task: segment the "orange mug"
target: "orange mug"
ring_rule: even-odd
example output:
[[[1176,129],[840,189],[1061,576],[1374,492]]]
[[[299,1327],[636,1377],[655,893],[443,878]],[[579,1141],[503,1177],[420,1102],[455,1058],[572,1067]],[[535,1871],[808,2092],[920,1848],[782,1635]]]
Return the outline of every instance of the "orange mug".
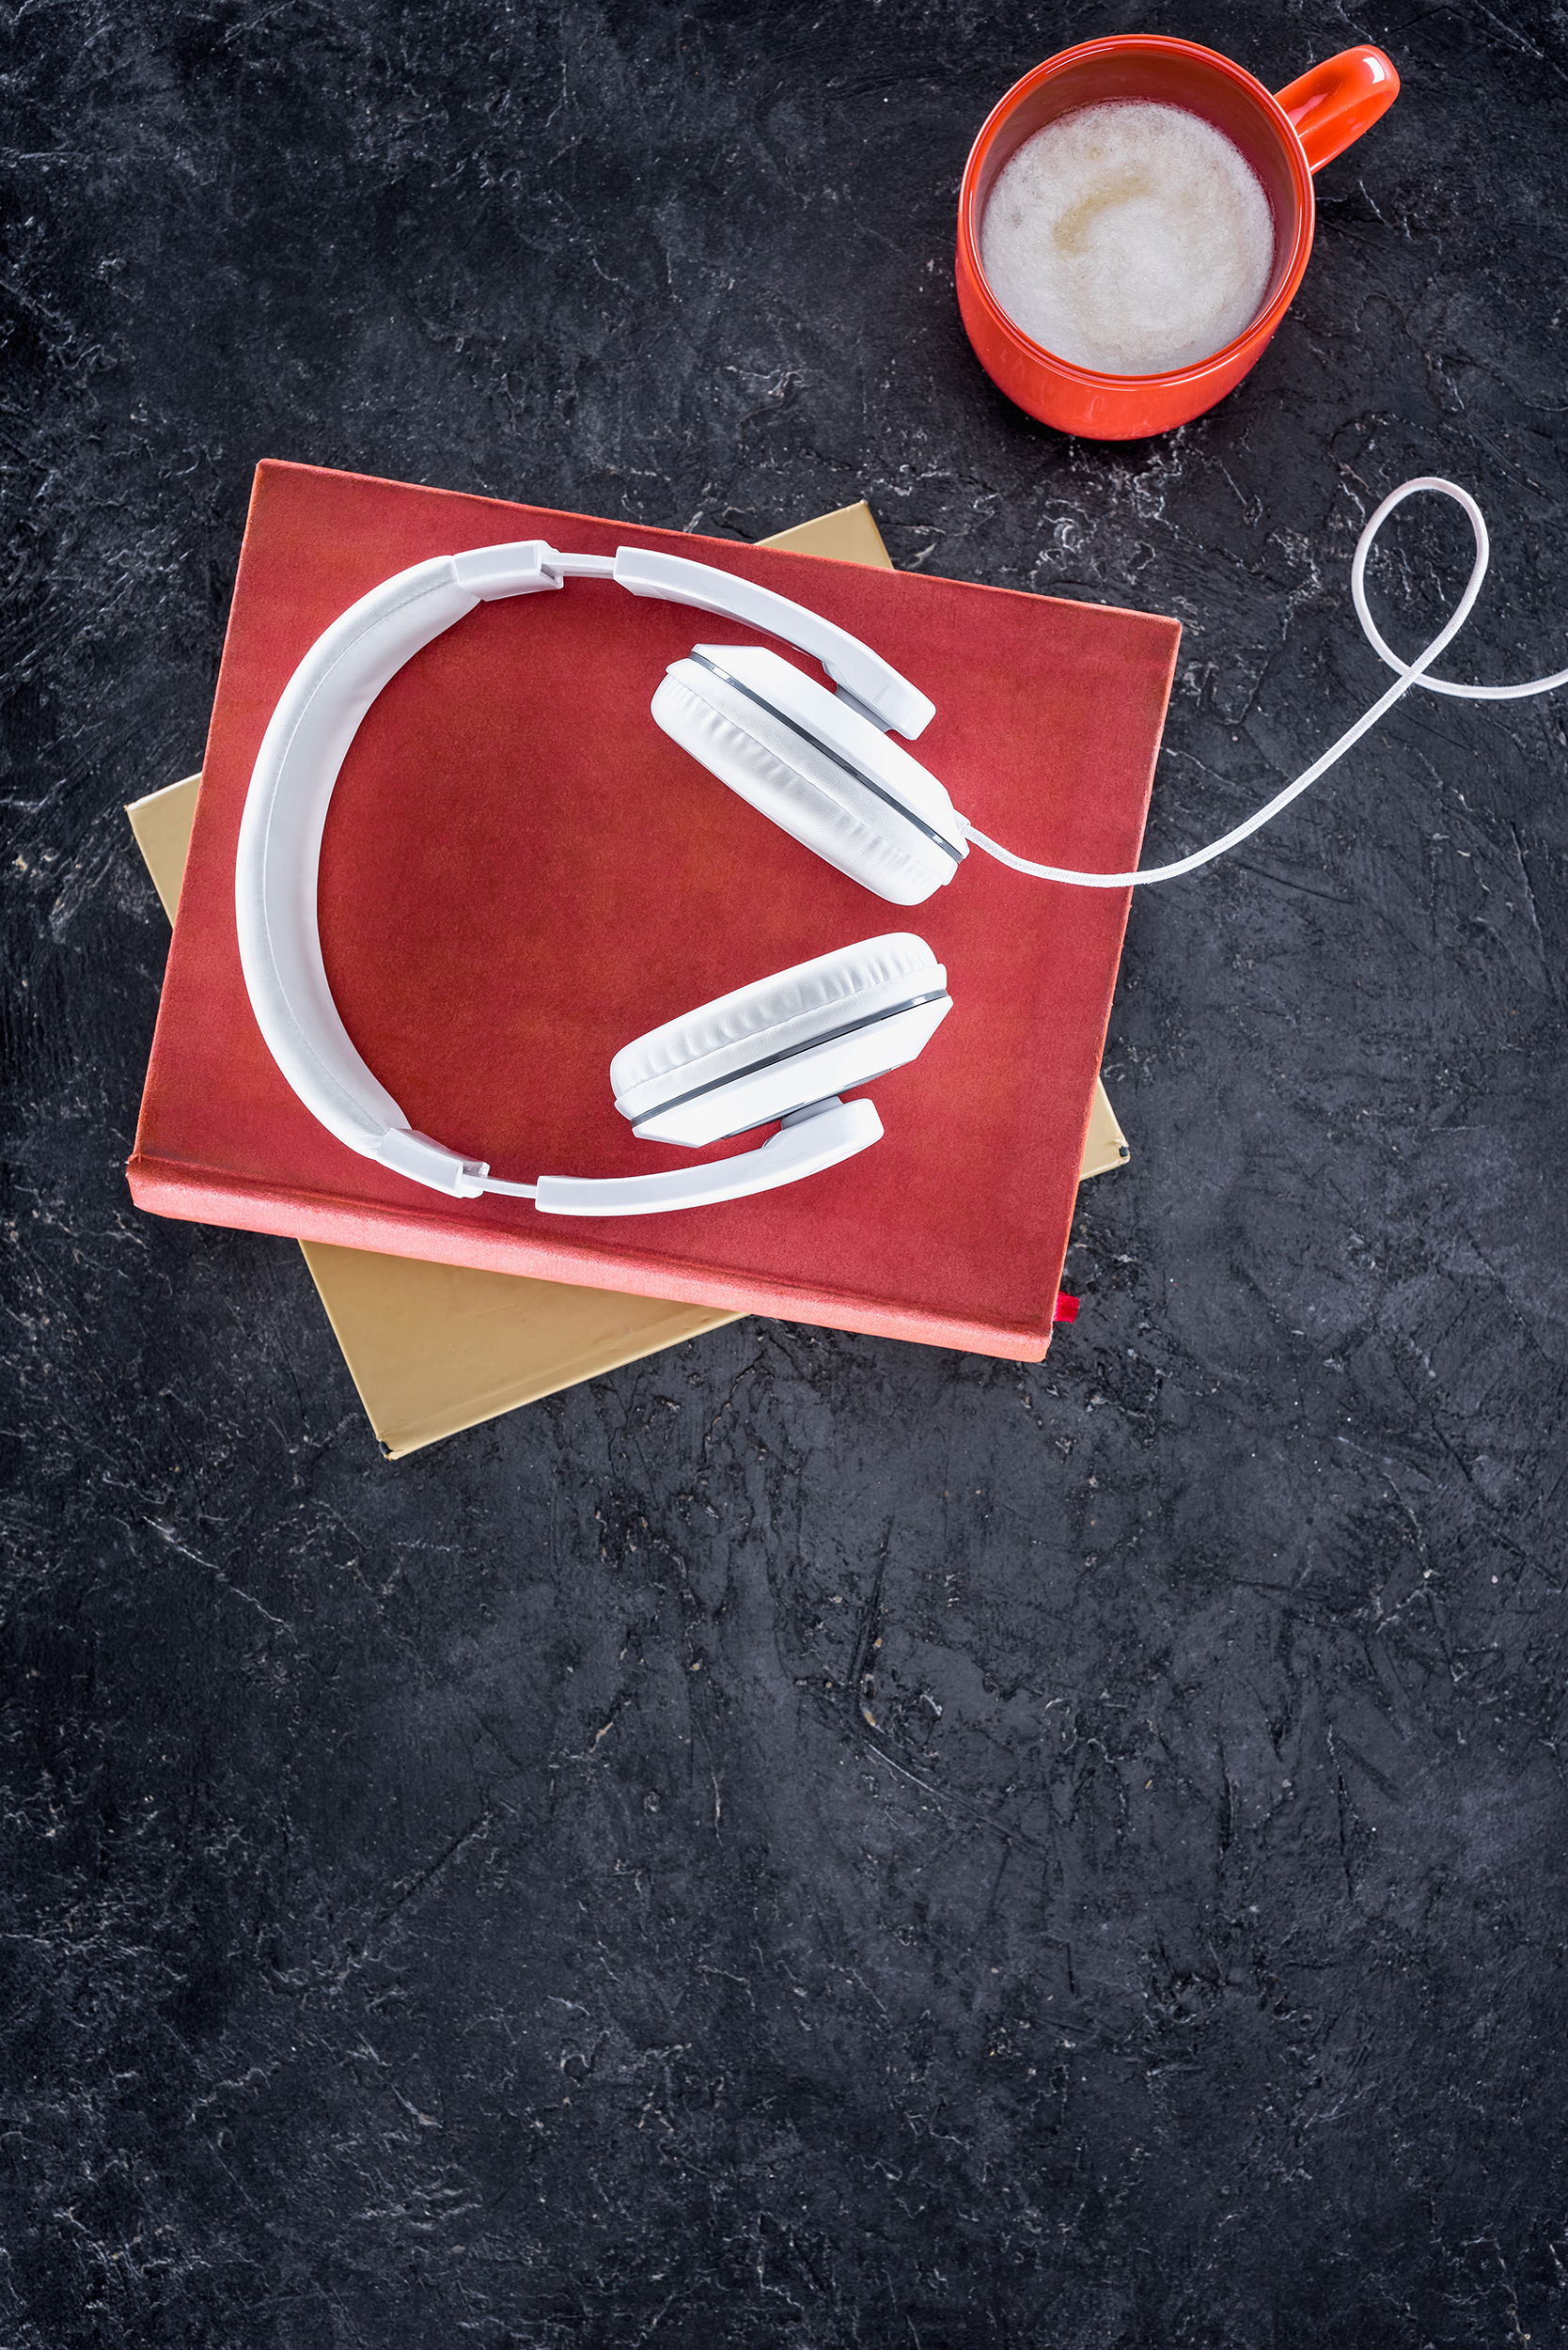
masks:
[[[957,243],[956,287],[964,323],[980,360],[997,386],[1028,414],[1066,432],[1099,439],[1140,438],[1170,429],[1199,415],[1230,392],[1262,355],[1300,283],[1311,249],[1315,214],[1311,175],[1352,143],[1391,105],[1399,90],[1399,74],[1384,52],[1370,46],[1349,49],[1311,70],[1275,97],[1247,70],[1217,53],[1180,39],[1131,34],[1088,42],[1050,57],[1017,83],[991,112],[970,152],[962,182]],[[1267,194],[1276,228],[1274,262],[1262,306],[1242,334],[1198,364],[1152,375],[1115,375],[1092,370],[1059,358],[1030,338],[1000,306],[981,267],[980,231],[986,199],[999,171],[1028,137],[1062,115],[1097,102],[1146,99],[1185,108],[1226,133],[1250,163]]]

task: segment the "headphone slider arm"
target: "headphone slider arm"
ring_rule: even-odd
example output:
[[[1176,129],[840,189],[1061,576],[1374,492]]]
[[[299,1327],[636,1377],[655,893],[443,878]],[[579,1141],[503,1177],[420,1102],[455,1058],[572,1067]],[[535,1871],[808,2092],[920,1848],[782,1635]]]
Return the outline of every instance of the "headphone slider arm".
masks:
[[[535,1207],[542,1214],[588,1216],[656,1214],[753,1197],[830,1168],[880,1140],[884,1130],[873,1103],[862,1097],[846,1103],[832,1097],[788,1118],[765,1145],[737,1154],[659,1173],[616,1179],[583,1179],[541,1175],[536,1187]]]

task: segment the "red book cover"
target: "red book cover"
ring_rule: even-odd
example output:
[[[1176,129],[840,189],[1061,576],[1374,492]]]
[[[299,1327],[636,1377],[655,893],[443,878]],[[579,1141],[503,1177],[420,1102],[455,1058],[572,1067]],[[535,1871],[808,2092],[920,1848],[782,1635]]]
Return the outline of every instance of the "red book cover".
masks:
[[[1037,1360],[1046,1350],[1131,892],[1074,890],[1013,875],[979,852],[923,906],[894,908],[828,868],[726,790],[656,728],[648,706],[667,665],[698,642],[758,641],[733,624],[586,580],[553,594],[483,604],[414,659],[372,705],[341,771],[322,842],[318,903],[327,974],[351,1037],[413,1124],[511,1179],[654,1172],[692,1154],[637,1141],[612,1104],[612,1054],[643,1031],[742,984],[858,939],[910,929],[945,963],[954,1009],[918,1059],[874,1085],[886,1139],[829,1172],[750,1200],[622,1220],[541,1217],[525,1199],[448,1200],[352,1152],[314,1122],[274,1065],[252,1015],[239,963],[232,884],[242,808],[267,719],[300,658],[339,612],[394,572],[437,555],[530,537],[588,554],[644,544],[719,565],[816,609],[870,643],[933,699],[937,713],[914,749],[972,822],[1022,854],[1087,870],[1128,870],[1137,863],[1180,632],[1172,620],[271,462],[258,468],[130,1179],[138,1205],[170,1215]]]

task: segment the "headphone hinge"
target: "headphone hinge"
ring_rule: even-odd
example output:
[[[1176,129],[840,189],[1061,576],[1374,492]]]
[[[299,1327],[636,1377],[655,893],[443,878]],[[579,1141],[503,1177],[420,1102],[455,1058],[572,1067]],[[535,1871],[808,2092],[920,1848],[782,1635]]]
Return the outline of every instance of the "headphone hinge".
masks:
[[[461,588],[483,600],[494,600],[561,588],[562,580],[548,568],[560,560],[546,540],[504,543],[464,551],[451,557],[452,575]]]

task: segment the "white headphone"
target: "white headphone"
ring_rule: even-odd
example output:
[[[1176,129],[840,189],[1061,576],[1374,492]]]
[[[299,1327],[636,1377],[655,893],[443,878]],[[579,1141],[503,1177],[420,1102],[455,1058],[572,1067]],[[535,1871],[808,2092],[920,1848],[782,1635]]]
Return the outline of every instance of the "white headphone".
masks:
[[[1426,673],[1469,617],[1489,563],[1486,524],[1469,494],[1439,477],[1419,477],[1392,491],[1365,524],[1352,563],[1352,597],[1365,634],[1396,681],[1307,771],[1220,839],[1169,865],[1110,874],[1036,864],[1002,848],[955,812],[943,786],[886,736],[889,727],[915,739],[935,713],[931,701],[869,648],[826,619],[758,586],[694,561],[630,547],[610,557],[556,553],[542,540],[488,547],[426,562],[391,577],[340,616],[306,654],[272,715],[252,776],[240,836],[235,895],[243,968],[259,1026],[282,1073],[306,1106],[347,1146],[416,1181],[459,1198],[496,1193],[530,1198],[545,1214],[640,1214],[754,1195],[836,1165],[882,1136],[875,1107],[839,1095],[915,1058],[951,1007],[944,968],[920,938],[898,932],[842,948],[723,996],[623,1047],[610,1065],[615,1103],[638,1137],[698,1147],[778,1119],[781,1131],[759,1150],[683,1171],[608,1181],[542,1176],[535,1186],[504,1181],[415,1130],[363,1061],[343,1026],[326,979],[317,920],[317,871],[326,811],[342,761],[371,702],[407,659],[484,601],[559,588],[568,576],[606,578],[637,595],[693,606],[772,634],[818,660],[839,690],[830,693],[765,648],[700,646],[670,666],[651,705],[658,725],[739,795],[842,872],[894,904],[917,905],[950,880],[972,843],[1018,871],[1050,882],[1113,889],[1179,878],[1220,855],[1269,822],[1331,766],[1412,687],[1466,699],[1513,699],[1560,689],[1568,672],[1508,686],[1474,686]],[[1365,565],[1383,522],[1407,496],[1435,492],[1458,503],[1471,524],[1476,559],[1453,615],[1413,663],[1401,662],[1375,629],[1365,596]]]
[[[535,1184],[513,1183],[416,1130],[364,1061],[345,1029],[326,979],[317,916],[318,865],[327,809],[343,760],[371,703],[408,659],[482,602],[559,588],[568,577],[607,578],[635,594],[694,606],[767,632],[817,659],[839,689],[831,693],[767,649],[703,645],[671,666],[651,701],[657,724],[727,785],[842,872],[897,905],[917,904],[949,880],[967,853],[964,825],[940,784],[886,735],[890,726],[913,739],[934,714],[933,702],[870,649],[828,620],[757,585],[683,558],[628,546],[610,557],[558,553],[534,540],[438,557],[395,574],[352,606],[311,647],[290,681],[268,725],[249,786],[236,863],[236,907],[242,966],[259,1028],[283,1075],[310,1112],[349,1148],[414,1181],[461,1199],[494,1192],[532,1198],[545,1214],[643,1214],[754,1195],[831,1167],[879,1139],[884,1128],[870,1102],[839,1097],[915,1058],[951,1008],[945,969],[919,937],[897,932],[845,948],[729,994],[634,1041],[613,1058],[610,1075],[617,1106],[640,1138],[698,1147],[780,1120],[780,1131],[759,1150],[684,1170],[608,1181],[542,1175]]]

